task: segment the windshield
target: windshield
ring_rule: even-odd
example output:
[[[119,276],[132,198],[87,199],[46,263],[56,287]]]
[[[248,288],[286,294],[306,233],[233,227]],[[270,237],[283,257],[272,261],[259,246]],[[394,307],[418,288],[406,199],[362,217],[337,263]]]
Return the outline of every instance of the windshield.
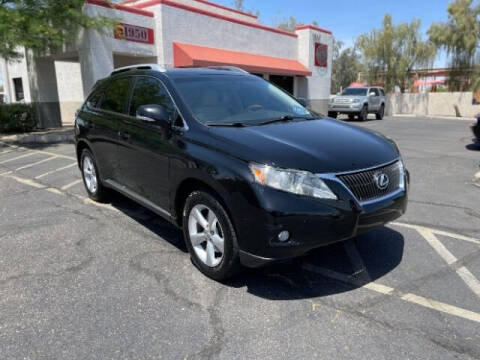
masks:
[[[348,88],[344,90],[341,95],[345,95],[362,96],[366,96],[367,92],[367,89],[365,88]]]
[[[252,76],[224,75],[197,75],[199,76],[178,77],[173,79],[180,94],[196,118],[201,122],[206,124],[219,123],[257,123],[283,117],[304,118],[314,118],[312,114],[293,98],[275,86],[260,78]]]

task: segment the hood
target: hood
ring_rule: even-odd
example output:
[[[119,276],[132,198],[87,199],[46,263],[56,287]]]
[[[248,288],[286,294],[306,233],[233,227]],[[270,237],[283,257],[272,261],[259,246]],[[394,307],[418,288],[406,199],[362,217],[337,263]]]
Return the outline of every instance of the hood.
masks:
[[[303,170],[315,173],[330,172],[342,172],[371,167],[386,163],[395,160],[399,155],[393,144],[386,138],[370,131],[335,120],[326,118],[317,120],[283,122],[257,126],[239,127],[210,127],[209,131],[214,140],[214,146],[219,150],[246,161],[272,165],[277,167]]]

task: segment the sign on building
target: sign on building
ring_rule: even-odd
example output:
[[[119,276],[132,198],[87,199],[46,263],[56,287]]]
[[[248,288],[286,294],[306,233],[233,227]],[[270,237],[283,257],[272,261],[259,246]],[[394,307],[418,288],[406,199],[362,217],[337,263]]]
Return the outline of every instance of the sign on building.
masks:
[[[116,39],[130,41],[147,44],[154,44],[154,33],[153,29],[149,28],[142,27],[134,25],[122,23],[118,23],[114,29],[114,38]]]
[[[314,51],[315,56],[314,61],[315,66],[320,67],[326,68],[328,63],[328,45],[315,42],[314,45],[315,46]]]

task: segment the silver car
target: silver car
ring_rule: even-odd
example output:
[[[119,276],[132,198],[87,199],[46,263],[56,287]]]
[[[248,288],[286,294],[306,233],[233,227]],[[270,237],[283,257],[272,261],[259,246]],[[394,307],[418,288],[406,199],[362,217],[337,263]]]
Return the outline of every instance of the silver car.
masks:
[[[385,93],[383,88],[379,87],[354,87],[350,88],[346,88],[340,95],[331,98],[328,107],[328,117],[336,118],[340,114],[347,114],[350,120],[353,120],[356,115],[360,121],[366,120],[369,113],[373,113],[376,115],[376,119],[380,120],[383,119],[385,108]]]

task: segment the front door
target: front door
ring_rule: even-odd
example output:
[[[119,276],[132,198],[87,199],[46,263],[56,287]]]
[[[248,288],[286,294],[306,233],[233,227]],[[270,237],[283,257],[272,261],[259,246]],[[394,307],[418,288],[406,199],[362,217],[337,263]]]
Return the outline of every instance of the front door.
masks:
[[[164,209],[168,209],[169,199],[169,156],[173,148],[170,141],[171,133],[168,129],[157,124],[143,121],[136,117],[137,108],[143,105],[158,104],[164,106],[173,118],[175,111],[173,102],[163,84],[158,79],[147,76],[140,76],[136,78],[130,104],[129,113],[121,125],[120,136],[120,143],[118,149],[118,159],[120,170],[120,175],[117,181],[131,191]]]

